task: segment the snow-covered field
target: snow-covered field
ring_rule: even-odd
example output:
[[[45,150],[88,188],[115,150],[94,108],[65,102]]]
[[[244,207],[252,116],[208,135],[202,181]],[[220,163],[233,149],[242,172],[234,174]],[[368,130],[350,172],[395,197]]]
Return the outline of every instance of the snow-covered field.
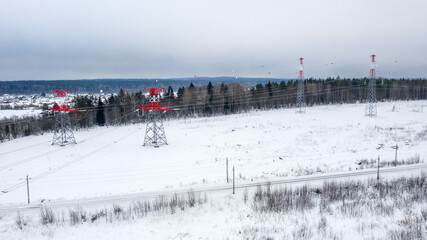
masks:
[[[33,109],[27,109],[23,110],[0,110],[0,120],[6,118],[17,118],[21,117],[39,115],[41,112],[41,110]]]
[[[152,200],[140,200],[124,204],[102,205],[93,210],[77,205],[69,208],[52,210],[47,208],[42,211],[14,213],[0,216],[0,239],[175,239],[320,239],[374,239],[378,240],[403,239],[407,240],[424,239],[427,235],[427,202],[426,173],[418,173],[400,178],[393,176],[382,177],[379,182],[375,179],[332,181],[326,181],[319,185],[314,184],[291,187],[266,187],[254,189],[240,189],[235,194],[213,193],[195,194],[191,192],[182,195],[160,196]]]
[[[164,122],[169,145],[156,148],[142,146],[145,128],[143,124],[114,127],[102,127],[74,133],[78,144],[62,147],[50,145],[52,134],[47,134],[22,138],[0,144],[0,191],[4,191],[0,196],[0,204],[23,203],[27,201],[25,179],[28,173],[30,180],[31,202],[37,202],[61,199],[86,198],[119,194],[214,185],[226,181],[225,163],[228,157],[230,167],[235,166],[237,183],[249,182],[253,180],[271,180],[285,177],[329,172],[355,170],[360,167],[356,162],[363,159],[376,159],[379,155],[382,161],[394,161],[395,152],[392,146],[399,145],[398,160],[414,158],[424,162],[427,151],[427,112],[420,110],[427,101],[378,103],[378,117],[372,118],[364,117],[364,104],[320,106],[308,108],[306,114],[296,114],[294,109],[286,109],[254,112],[226,116],[176,120]]]

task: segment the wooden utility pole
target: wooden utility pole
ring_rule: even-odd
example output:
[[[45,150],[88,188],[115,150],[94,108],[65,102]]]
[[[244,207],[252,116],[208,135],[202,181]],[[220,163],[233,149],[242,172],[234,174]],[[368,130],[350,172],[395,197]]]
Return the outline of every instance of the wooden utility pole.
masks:
[[[228,158],[226,158],[226,177],[227,183],[229,183],[228,170]]]
[[[396,144],[395,149],[396,150],[395,153],[395,166],[397,166],[397,156],[398,144]]]
[[[377,175],[377,180],[379,180],[379,170],[380,164],[379,166],[380,161],[380,157],[378,155],[378,162]]]
[[[235,170],[233,165],[233,194],[235,194]]]
[[[28,204],[30,204],[30,200],[29,185],[29,179],[28,174],[26,178],[27,186],[27,192]]]

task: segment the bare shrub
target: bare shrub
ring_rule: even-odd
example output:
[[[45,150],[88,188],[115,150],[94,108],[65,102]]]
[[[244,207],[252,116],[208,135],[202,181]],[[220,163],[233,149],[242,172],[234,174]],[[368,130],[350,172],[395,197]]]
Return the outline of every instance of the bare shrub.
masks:
[[[311,228],[310,228],[305,224],[301,224],[292,232],[294,240],[295,239],[312,239],[313,234]]]
[[[190,207],[194,207],[196,203],[196,195],[193,190],[189,190],[187,193],[187,199],[189,208]]]
[[[149,212],[150,212],[152,208],[151,205],[150,201],[136,201],[134,204],[134,205],[133,209],[136,215],[140,217],[143,216],[144,216]]]
[[[54,214],[52,210],[52,209],[49,208],[44,206],[40,208],[40,220],[43,225],[51,224],[55,222],[56,219]]]
[[[286,187],[273,190],[272,192],[268,184],[264,191],[262,188],[258,187],[256,192],[254,196],[254,209],[263,212],[265,211],[270,212],[287,212],[293,210],[297,210],[302,211],[313,208],[314,204],[312,198],[312,193],[308,191],[308,187],[306,186],[301,187],[294,190]]]
[[[172,197],[169,202],[170,212],[172,214],[174,214],[176,210],[175,210],[178,205],[178,198],[179,200],[178,194],[175,193]]]
[[[261,201],[263,196],[263,193],[262,188],[259,184],[257,187],[257,189],[254,195],[254,201],[257,202]]]
[[[182,211],[185,210],[187,205],[186,206],[186,201],[183,196],[181,196],[178,202],[178,206]]]
[[[322,215],[319,221],[318,226],[318,232],[323,236],[327,235],[326,234],[327,226],[327,222],[326,218]]]
[[[161,195],[157,196],[153,203],[153,210],[155,211],[159,211],[166,208],[167,206],[168,208],[168,204],[167,199],[165,195]]]
[[[101,210],[96,212],[92,214],[91,215],[91,221],[92,223],[101,218],[102,217],[106,217],[107,215],[106,210]]]
[[[74,210],[69,209],[69,213],[70,221],[71,225],[75,225],[86,221],[87,220],[87,216],[86,213],[81,207],[77,206]]]
[[[200,196],[200,192],[198,195],[197,199],[198,199],[197,203],[200,205],[201,205],[207,202],[207,196],[205,191],[203,198]]]
[[[392,160],[381,160],[380,163],[380,167],[388,167],[404,165],[408,165],[417,164],[421,162],[419,153],[405,160],[399,160],[395,161],[394,159]],[[369,159],[371,160],[366,159],[358,160],[358,164],[360,169],[371,168],[376,168],[378,165],[377,159]]]
[[[123,210],[121,206],[114,204],[113,207],[113,212],[116,217],[117,217],[123,213]]]
[[[424,232],[424,228],[425,228],[422,223],[424,223],[422,217],[418,216],[409,210],[406,214],[405,219],[398,222],[398,224],[399,228],[397,229],[390,230],[387,235],[388,235],[388,239],[395,240],[412,240],[425,239],[426,235]]]
[[[421,215],[425,223],[426,221],[427,223],[427,209],[423,209],[422,211],[421,209]]]
[[[249,189],[245,188],[243,196],[243,200],[245,204],[247,203],[248,199],[248,190]]]
[[[134,219],[135,217],[135,215],[133,213],[132,205],[128,205],[130,206],[127,206],[126,211],[125,209],[122,213],[122,218],[123,220],[127,220]]]
[[[27,227],[28,221],[28,220],[23,218],[20,214],[20,213],[18,210],[17,216],[15,222],[18,227],[18,228],[22,230],[26,225]]]

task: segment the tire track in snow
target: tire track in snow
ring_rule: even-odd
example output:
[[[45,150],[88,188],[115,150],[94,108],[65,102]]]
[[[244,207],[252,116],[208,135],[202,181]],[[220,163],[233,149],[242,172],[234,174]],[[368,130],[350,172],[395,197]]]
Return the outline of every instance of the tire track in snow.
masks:
[[[64,168],[81,161],[94,154],[99,152],[124,139],[136,133],[136,131],[131,131],[131,132],[120,138],[119,139],[114,141],[95,150],[90,152],[87,154],[70,161],[64,164],[54,168],[48,171],[38,175],[34,177],[29,181],[30,183],[56,172]],[[26,185],[26,181],[24,181],[19,183],[5,189],[4,189],[0,192],[0,196],[5,194],[13,190]]]
[[[6,155],[12,153],[20,151],[24,149],[26,149],[41,145],[51,142],[49,141],[45,142],[43,142],[31,145],[16,149],[6,152],[0,153],[0,156]]]
[[[0,167],[0,171],[3,170],[19,165],[23,163],[29,162],[29,161],[37,159],[48,154],[54,153],[63,150],[67,148],[61,147],[61,148],[57,148],[37,155],[26,158],[25,159],[14,162],[1,166]],[[90,137],[80,141],[79,143],[82,143],[97,137],[101,136],[114,130],[115,129],[111,129]],[[3,154],[3,155],[6,154],[15,152],[23,149],[27,149],[27,147],[11,151]],[[29,148],[40,145],[45,144],[45,142],[42,142],[42,143],[31,145]]]

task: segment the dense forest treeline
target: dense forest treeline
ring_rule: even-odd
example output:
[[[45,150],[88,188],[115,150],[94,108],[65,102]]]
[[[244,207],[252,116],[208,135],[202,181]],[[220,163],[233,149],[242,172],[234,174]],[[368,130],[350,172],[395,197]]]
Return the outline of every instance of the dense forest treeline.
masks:
[[[80,80],[39,80],[5,81],[0,81],[0,95],[5,94],[21,94],[25,93],[26,95],[33,94],[52,93],[52,90],[60,89],[63,90],[72,90],[78,93],[99,93],[102,89],[104,93],[116,93],[121,89],[125,89],[126,92],[135,92],[145,88],[154,86],[161,87],[169,87],[176,88],[184,86],[189,86],[192,81],[195,84],[206,85],[209,81],[215,84],[220,82],[229,83],[238,82],[249,85],[253,85],[259,83],[265,83],[269,81],[282,81],[277,79],[234,77],[194,77],[192,78],[160,79],[92,79],[88,80],[84,79]]]
[[[162,94],[160,103],[174,109],[166,112],[162,115],[168,119],[183,117],[206,116],[212,116],[237,113],[260,109],[293,108],[296,102],[297,81],[288,81],[274,82],[270,81],[264,84],[260,83],[254,86],[250,86],[239,83],[228,83],[214,84],[210,82],[205,86],[198,87],[192,83],[187,87],[179,87],[176,92],[170,85]],[[69,113],[73,126],[76,130],[94,126],[117,125],[137,123],[145,120],[148,113],[146,110],[138,110],[138,107],[148,104],[148,98],[146,91],[128,92],[121,90],[117,93],[106,98],[101,97],[89,96],[75,98],[72,106],[80,111]],[[307,106],[326,104],[333,104],[365,102],[367,90],[368,79],[328,79],[324,80],[308,79],[305,84],[305,99]],[[416,100],[427,99],[427,80],[395,80],[377,79],[376,84],[376,97],[378,101],[403,100]],[[56,116],[48,115],[21,118],[20,120],[5,119],[0,121],[0,141],[35,134],[42,134],[48,131],[53,131]]]

